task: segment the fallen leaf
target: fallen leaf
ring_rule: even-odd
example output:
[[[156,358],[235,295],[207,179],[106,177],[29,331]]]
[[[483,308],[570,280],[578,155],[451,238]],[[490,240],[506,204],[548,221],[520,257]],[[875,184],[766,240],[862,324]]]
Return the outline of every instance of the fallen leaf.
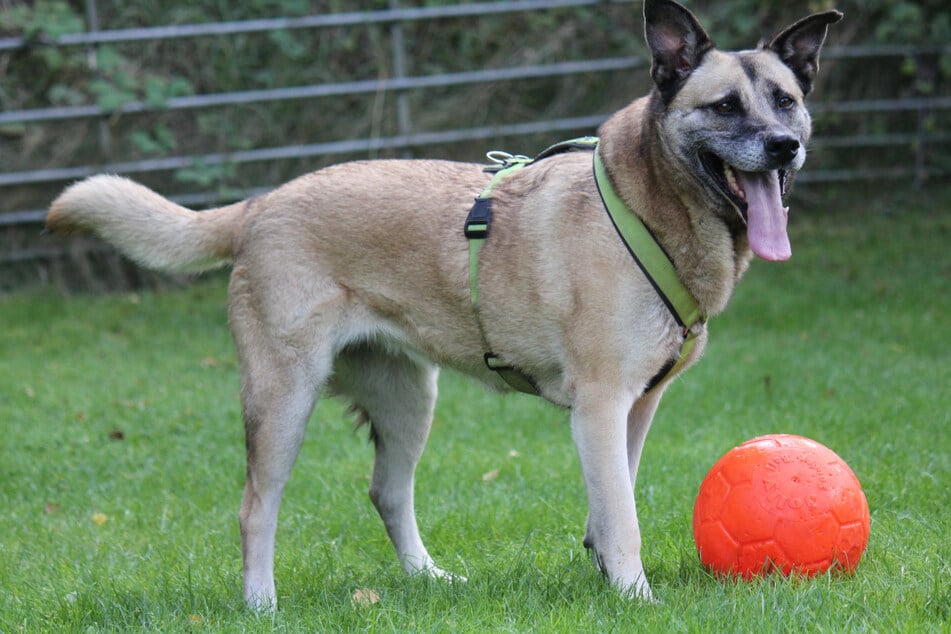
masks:
[[[105,524],[108,520],[108,517],[104,513],[98,512],[93,514],[91,519],[96,525],[101,526]]]
[[[52,502],[46,504],[44,508],[45,514],[49,515],[60,512],[60,505]]]
[[[212,368],[219,366],[219,361],[214,357],[209,356],[202,359],[201,364],[203,367]]]
[[[500,469],[494,469],[482,475],[482,481],[487,482],[496,479],[500,474]]]
[[[352,594],[351,601],[355,607],[366,607],[378,603],[380,600],[380,596],[374,590],[370,589],[359,588]]]

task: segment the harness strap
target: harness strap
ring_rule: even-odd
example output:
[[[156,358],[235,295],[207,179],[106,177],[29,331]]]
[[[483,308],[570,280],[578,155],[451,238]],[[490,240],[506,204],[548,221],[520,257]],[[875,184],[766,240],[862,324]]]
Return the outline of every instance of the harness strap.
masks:
[[[478,303],[478,276],[480,251],[490,233],[492,218],[492,190],[504,179],[516,171],[550,156],[574,150],[594,150],[593,166],[594,178],[605,209],[612,223],[629,252],[683,331],[683,339],[678,358],[670,360],[649,382],[645,391],[651,390],[668,376],[679,371],[686,362],[698,336],[693,329],[694,324],[705,322],[705,318],[696,301],[680,280],[672,263],[653,235],[636,214],[630,211],[613,188],[599,152],[597,137],[583,137],[554,144],[534,158],[492,151],[486,156],[496,164],[486,168],[486,172],[494,172],[494,176],[476,200],[465,222],[464,233],[469,243],[469,279],[470,295],[484,350],[491,351],[479,312]],[[532,378],[517,368],[505,363],[493,352],[485,352],[484,359],[486,366],[497,373],[509,386],[518,391],[538,395],[539,390]]]
[[[600,151],[596,150],[594,154],[594,175],[596,184],[609,217],[631,256],[642,270],[675,319],[681,327],[688,328],[702,320],[703,316],[695,299],[682,283],[673,264],[652,233],[638,216],[630,211],[613,188],[608,174],[602,160]]]
[[[479,255],[484,244],[489,235],[492,221],[492,199],[490,195],[495,186],[510,174],[533,161],[527,157],[513,156],[498,152],[489,154],[489,158],[498,164],[488,167],[485,171],[495,171],[495,174],[475,202],[468,215],[464,227],[464,232],[469,244],[469,285],[471,301],[485,352],[483,357],[486,367],[493,371],[516,391],[538,395],[539,391],[533,379],[516,368],[505,363],[491,351],[481,318],[479,317],[478,288]]]
[[[652,233],[638,216],[630,211],[613,188],[599,151],[594,149],[594,177],[606,211],[621,239],[630,254],[682,329],[684,338],[677,358],[670,361],[649,381],[645,391],[650,391],[670,375],[676,374],[686,363],[695,344],[697,333],[692,326],[705,322],[705,317],[695,299],[681,281],[673,264]]]

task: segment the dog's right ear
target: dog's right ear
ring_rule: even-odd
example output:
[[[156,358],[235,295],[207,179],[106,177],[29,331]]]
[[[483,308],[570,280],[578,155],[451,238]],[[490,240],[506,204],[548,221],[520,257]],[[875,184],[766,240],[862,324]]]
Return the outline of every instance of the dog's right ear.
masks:
[[[691,73],[701,63],[703,56],[715,46],[694,15],[684,7],[671,0],[645,0],[644,5],[645,30],[646,40],[652,56],[651,75],[661,94],[665,103],[669,103]]]

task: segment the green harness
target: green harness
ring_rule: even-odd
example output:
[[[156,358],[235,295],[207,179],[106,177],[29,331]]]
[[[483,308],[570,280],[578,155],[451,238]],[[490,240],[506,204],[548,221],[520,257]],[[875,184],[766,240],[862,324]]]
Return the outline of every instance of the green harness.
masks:
[[[469,283],[471,300],[485,350],[484,359],[487,367],[496,372],[512,389],[538,395],[539,390],[532,378],[517,368],[507,364],[492,352],[478,310],[478,276],[480,251],[490,233],[492,218],[492,190],[503,180],[516,171],[548,157],[569,151],[586,150],[593,152],[593,175],[607,213],[619,235],[634,260],[665,304],[682,330],[683,341],[677,358],[671,360],[651,379],[645,391],[651,390],[668,376],[677,373],[686,362],[695,343],[697,334],[692,326],[705,321],[705,317],[694,298],[681,281],[670,259],[638,216],[629,209],[613,189],[599,152],[597,137],[584,137],[562,142],[550,147],[534,158],[492,151],[487,156],[496,164],[486,168],[486,172],[494,172],[494,176],[475,202],[466,220],[464,232],[469,241]]]

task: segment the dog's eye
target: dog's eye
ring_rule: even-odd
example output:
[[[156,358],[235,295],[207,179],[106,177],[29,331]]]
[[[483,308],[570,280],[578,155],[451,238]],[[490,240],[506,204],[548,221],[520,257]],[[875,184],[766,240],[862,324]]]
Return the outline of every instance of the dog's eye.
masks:
[[[792,108],[795,104],[795,100],[788,95],[784,94],[779,94],[776,98],[776,104],[778,108],[785,110]]]
[[[711,107],[717,114],[726,115],[732,114],[738,111],[738,107],[734,99],[725,99],[711,105]]]

